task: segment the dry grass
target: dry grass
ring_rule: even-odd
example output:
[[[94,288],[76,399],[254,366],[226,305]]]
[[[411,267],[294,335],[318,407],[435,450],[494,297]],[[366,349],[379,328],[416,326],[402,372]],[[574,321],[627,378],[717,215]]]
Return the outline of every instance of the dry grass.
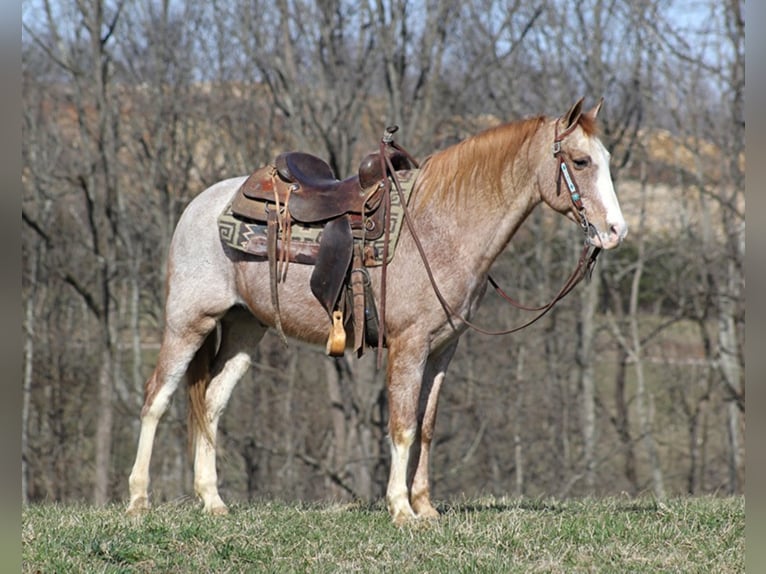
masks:
[[[98,509],[82,506],[37,505],[23,510],[23,572],[523,572],[712,572],[723,573],[744,572],[744,498],[678,498],[661,505],[649,500],[610,499],[569,501],[492,498],[443,504],[441,519],[399,528],[392,525],[385,510],[379,505],[310,505],[267,502],[238,506],[226,517],[210,517],[202,514],[195,504],[163,505],[137,521],[126,517],[121,506]]]

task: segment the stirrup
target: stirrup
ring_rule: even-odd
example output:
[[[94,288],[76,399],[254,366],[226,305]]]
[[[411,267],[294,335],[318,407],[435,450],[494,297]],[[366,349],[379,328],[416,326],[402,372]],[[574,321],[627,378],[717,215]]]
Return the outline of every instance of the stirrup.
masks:
[[[335,357],[343,356],[346,345],[346,333],[343,324],[343,313],[337,309],[332,315],[332,324],[326,347],[326,354]]]

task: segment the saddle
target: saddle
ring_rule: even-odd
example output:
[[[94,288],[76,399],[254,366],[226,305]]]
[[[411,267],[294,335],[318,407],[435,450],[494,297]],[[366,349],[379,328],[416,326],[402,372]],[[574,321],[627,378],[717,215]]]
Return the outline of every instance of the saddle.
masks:
[[[373,256],[369,242],[380,238],[384,233],[387,223],[390,185],[386,158],[397,172],[413,169],[409,154],[384,143],[379,152],[370,153],[362,160],[356,174],[342,180],[337,179],[329,164],[318,156],[298,151],[282,153],[272,163],[257,170],[246,179],[228,208],[233,216],[264,225],[266,229],[266,254],[269,261],[272,304],[275,310],[275,328],[286,342],[279,315],[278,283],[284,280],[289,262],[312,264],[314,268],[310,280],[311,291],[327,312],[331,322],[326,351],[331,356],[342,356],[346,346],[346,324],[351,320],[355,337],[354,347],[361,356],[364,343],[373,344],[378,340],[377,317],[366,268]],[[317,229],[316,242],[292,241],[293,225]],[[346,286],[347,297],[342,297]]]

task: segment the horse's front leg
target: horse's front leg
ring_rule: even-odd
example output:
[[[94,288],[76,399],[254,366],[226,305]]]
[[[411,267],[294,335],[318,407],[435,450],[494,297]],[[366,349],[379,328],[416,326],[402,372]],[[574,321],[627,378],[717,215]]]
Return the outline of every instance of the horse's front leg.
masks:
[[[391,465],[386,497],[388,509],[395,524],[402,524],[416,517],[410,502],[408,483],[408,463],[410,459],[412,446],[416,439],[418,416],[418,402],[427,352],[425,342],[421,347],[410,339],[404,342],[405,336],[389,342],[389,351],[387,375],[387,387],[389,410],[389,436],[391,443]]]
[[[411,503],[414,511],[419,518],[437,518],[439,514],[432,504],[430,496],[429,471],[430,467],[430,450],[434,433],[439,393],[448,366],[453,356],[457,346],[457,339],[446,347],[432,354],[428,358],[424,373],[420,396],[418,413],[419,425],[418,434],[419,444],[415,445],[416,453],[416,460],[412,460],[414,471],[411,486]]]

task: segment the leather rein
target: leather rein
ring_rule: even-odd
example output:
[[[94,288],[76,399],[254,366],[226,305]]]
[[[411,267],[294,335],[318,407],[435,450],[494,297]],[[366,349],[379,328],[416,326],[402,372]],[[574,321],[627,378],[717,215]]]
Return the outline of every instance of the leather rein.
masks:
[[[576,121],[560,134],[556,122],[553,146],[553,156],[559,159],[559,169],[557,181],[557,192],[560,193],[562,178],[565,183],[579,223],[585,234],[586,238],[575,269],[555,296],[547,304],[537,307],[525,306],[506,294],[492,277],[488,275],[488,280],[498,294],[516,308],[529,311],[540,311],[535,317],[516,327],[498,331],[490,331],[478,326],[453,310],[442,294],[437,285],[423,247],[414,227],[396,172],[388,155],[385,151],[386,146],[391,146],[407,155],[417,168],[419,164],[407,152],[393,141],[392,135],[398,128],[394,126],[387,128],[386,133],[381,141],[381,162],[391,175],[402,206],[405,221],[425,267],[426,272],[435,294],[445,312],[452,327],[456,329],[453,319],[457,319],[473,330],[483,334],[493,336],[510,334],[526,328],[537,321],[545,315],[578,284],[585,278],[590,278],[601,248],[589,245],[588,237],[592,226],[587,220],[580,192],[567,161],[568,154],[562,150],[561,143],[577,126]],[[380,315],[381,314],[378,351],[378,364],[381,364],[384,341],[386,269],[384,265],[382,270]],[[386,185],[390,191],[391,181],[386,178]],[[385,229],[389,228],[387,221]],[[387,240],[384,245],[389,245]]]

